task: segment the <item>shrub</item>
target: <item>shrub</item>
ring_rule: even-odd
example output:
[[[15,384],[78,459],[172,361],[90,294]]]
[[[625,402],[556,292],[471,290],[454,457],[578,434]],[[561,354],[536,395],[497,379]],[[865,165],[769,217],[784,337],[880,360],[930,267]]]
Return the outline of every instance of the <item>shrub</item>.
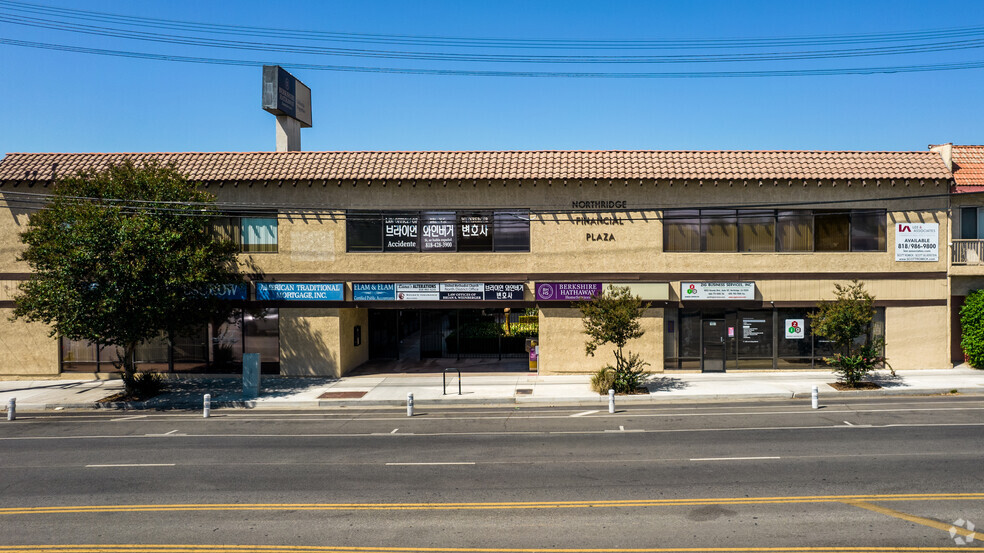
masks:
[[[607,394],[609,389],[613,389],[615,378],[615,370],[611,366],[607,366],[599,370],[591,377],[591,389],[600,394]]]
[[[823,360],[831,365],[841,381],[852,387],[865,378],[870,371],[881,365],[890,367],[882,353],[884,341],[872,335],[872,322],[874,314],[874,298],[865,290],[862,282],[855,280],[849,286],[835,285],[835,302],[819,302],[816,311],[809,314],[814,335],[830,340],[839,351],[832,356]]]
[[[971,366],[978,369],[984,369],[984,290],[977,290],[968,295],[960,311],[960,319],[962,332],[960,345]]]
[[[132,399],[144,399],[152,397],[164,391],[166,387],[165,379],[160,373],[142,373],[123,371],[123,378],[125,391],[126,395]]]

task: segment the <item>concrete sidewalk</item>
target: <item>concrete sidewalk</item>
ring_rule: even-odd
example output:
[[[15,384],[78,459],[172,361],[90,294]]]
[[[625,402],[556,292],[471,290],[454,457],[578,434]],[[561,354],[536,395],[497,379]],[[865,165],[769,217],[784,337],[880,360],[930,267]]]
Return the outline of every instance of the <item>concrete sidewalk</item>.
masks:
[[[169,381],[169,391],[147,401],[130,403],[97,403],[122,390],[122,381],[115,380],[0,381],[0,409],[6,410],[8,399],[16,398],[18,410],[118,408],[145,409],[200,409],[204,393],[212,394],[213,408],[234,407],[290,409],[389,406],[404,406],[409,392],[414,394],[416,405],[576,405],[604,407],[608,397],[595,394],[589,388],[590,375],[537,376],[520,373],[462,374],[460,396],[457,376],[448,376],[445,396],[441,374],[352,376],[336,379],[268,376],[263,378],[259,398],[244,399],[241,392],[241,380],[233,377],[179,377]],[[832,372],[766,372],[685,374],[669,373],[652,375],[647,382],[649,394],[617,397],[618,403],[661,404],[676,402],[808,398],[813,385],[818,385],[822,401],[842,397],[940,394],[955,391],[962,394],[984,394],[984,372],[962,366],[953,369],[899,371],[895,378],[883,370],[871,378],[883,387],[877,390],[837,391],[828,384],[837,381]]]

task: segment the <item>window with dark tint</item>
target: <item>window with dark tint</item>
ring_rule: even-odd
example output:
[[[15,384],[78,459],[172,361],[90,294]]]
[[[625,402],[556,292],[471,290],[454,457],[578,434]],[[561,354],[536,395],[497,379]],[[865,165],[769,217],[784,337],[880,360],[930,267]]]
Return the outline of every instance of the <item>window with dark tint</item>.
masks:
[[[383,232],[382,217],[381,213],[363,212],[347,212],[346,217],[346,238],[347,250],[353,252],[377,252],[382,250],[383,242]]]
[[[813,227],[813,216],[811,211],[779,211],[777,219],[778,249],[785,252],[812,251],[814,246]]]
[[[745,252],[770,252],[775,251],[775,212],[770,210],[757,211],[753,210],[743,210],[738,212],[738,251]]]
[[[420,241],[421,251],[430,252],[456,252],[456,212],[450,212],[425,212],[421,215],[420,230]]]
[[[419,217],[417,213],[385,213],[383,217],[383,250],[389,252],[414,252],[419,250]]]
[[[494,215],[494,230],[493,234],[494,250],[498,252],[507,251],[526,252],[530,251],[530,224],[528,211],[497,211]]]
[[[965,207],[960,209],[961,239],[978,239],[978,208],[974,207]]]
[[[886,251],[886,212],[882,210],[873,210],[871,211],[852,211],[851,216],[851,251]]]
[[[493,251],[493,218],[491,212],[458,212],[458,228],[459,232],[458,245],[458,251],[487,252]]]
[[[698,210],[666,210],[663,217],[664,251],[671,252],[695,252],[700,251],[701,242],[700,237],[700,219]]]
[[[850,214],[846,212],[826,212],[818,211],[814,213],[815,251],[850,251]]]
[[[732,210],[701,210],[700,214],[701,224],[702,251],[711,252],[732,252],[737,251],[737,233],[736,212]]]

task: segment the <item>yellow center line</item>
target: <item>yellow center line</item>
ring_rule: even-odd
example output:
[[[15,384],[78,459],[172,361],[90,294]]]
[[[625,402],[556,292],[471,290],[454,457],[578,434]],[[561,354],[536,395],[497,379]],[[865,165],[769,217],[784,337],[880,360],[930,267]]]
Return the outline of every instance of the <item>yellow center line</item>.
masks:
[[[940,493],[936,494],[849,495],[686,499],[656,499],[577,501],[449,503],[292,503],[218,504],[159,504],[66,506],[20,507],[0,508],[0,515],[90,513],[200,511],[312,510],[333,511],[391,510],[395,511],[418,510],[494,510],[517,509],[567,509],[728,505],[744,505],[847,502],[952,501],[984,501],[984,493]]]
[[[969,537],[975,535],[975,533],[960,527],[930,519],[913,515],[885,507],[858,500],[848,500],[843,503],[871,511],[917,524],[941,530],[949,533],[952,527],[958,535],[964,537]]]

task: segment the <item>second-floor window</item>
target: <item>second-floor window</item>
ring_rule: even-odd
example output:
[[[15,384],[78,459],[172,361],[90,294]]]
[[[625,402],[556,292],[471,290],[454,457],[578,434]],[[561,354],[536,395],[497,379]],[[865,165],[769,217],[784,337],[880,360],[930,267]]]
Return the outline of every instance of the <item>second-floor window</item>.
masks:
[[[270,253],[278,251],[278,218],[272,214],[263,216],[251,217],[219,217],[215,219],[215,226],[216,234],[221,238],[230,240],[239,245],[241,251],[247,253],[256,253],[263,252]]]
[[[477,210],[473,211],[409,211],[405,212],[387,211],[382,212],[350,211],[346,213],[346,243],[348,252],[530,252],[530,231],[529,212],[525,210],[503,210],[491,211]]]
[[[664,252],[819,252],[886,251],[886,210],[768,210],[681,209],[663,211]]]

